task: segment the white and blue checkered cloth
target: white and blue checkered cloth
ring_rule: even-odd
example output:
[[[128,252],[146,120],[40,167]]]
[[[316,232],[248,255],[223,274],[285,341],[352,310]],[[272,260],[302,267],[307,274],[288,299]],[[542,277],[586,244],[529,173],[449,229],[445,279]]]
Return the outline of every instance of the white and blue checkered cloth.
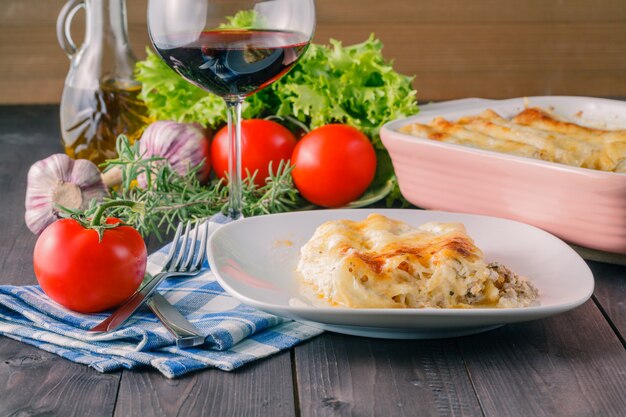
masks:
[[[127,324],[118,330],[107,334],[97,334],[86,331],[108,316],[108,313],[87,315],[69,311],[48,298],[38,286],[0,286],[0,334],[27,343],[75,362],[87,365],[101,372],[107,372],[123,368],[132,369],[144,366],[154,367],[168,378],[175,378],[192,371],[213,367],[229,371],[251,362],[290,348],[299,343],[321,333],[319,329],[271,315],[242,304],[226,293],[220,286],[205,263],[203,273],[193,278],[167,280],[159,286],[159,291],[206,336],[205,344],[195,348],[181,349],[176,346],[174,338],[148,309],[143,309],[136,313]],[[154,273],[159,272],[166,257],[167,246],[149,256],[148,271]]]

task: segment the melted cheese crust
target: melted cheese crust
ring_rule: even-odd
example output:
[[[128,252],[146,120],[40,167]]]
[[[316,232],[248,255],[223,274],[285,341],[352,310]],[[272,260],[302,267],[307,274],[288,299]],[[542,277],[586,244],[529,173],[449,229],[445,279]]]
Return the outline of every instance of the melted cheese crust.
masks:
[[[426,125],[418,123],[402,127],[400,131],[415,136],[505,153],[560,163],[573,166],[615,172],[626,172],[626,130],[605,130],[588,128],[558,119],[543,109],[532,107],[524,110],[510,120],[505,119],[490,109],[476,116],[464,117],[454,122],[438,117]]]
[[[377,214],[372,214],[365,220],[358,222],[348,220],[330,221],[319,226],[310,240],[301,250],[301,256],[297,269],[306,284],[311,285],[321,297],[336,305],[357,308],[417,308],[424,307],[447,308],[489,307],[521,307],[530,305],[536,300],[537,292],[524,278],[518,276],[499,264],[485,264],[482,252],[467,234],[463,225],[459,223],[427,223],[416,228],[405,223]]]

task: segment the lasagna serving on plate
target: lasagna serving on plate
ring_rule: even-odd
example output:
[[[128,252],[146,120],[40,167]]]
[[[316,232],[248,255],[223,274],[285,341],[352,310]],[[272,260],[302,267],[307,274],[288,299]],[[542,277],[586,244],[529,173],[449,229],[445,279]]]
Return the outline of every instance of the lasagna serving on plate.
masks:
[[[626,172],[626,130],[605,130],[586,127],[557,118],[547,111],[537,107],[531,107],[525,109],[510,120],[504,118],[494,111],[489,109],[475,116],[462,117],[456,121],[450,121],[440,117],[435,118],[427,124],[414,123],[400,128],[401,132],[429,139],[544,160],[579,167],[615,172]]]
[[[305,284],[311,286],[318,295],[336,306],[360,308],[420,308],[523,307],[535,304],[538,291],[526,280],[499,263],[486,263],[482,252],[467,234],[463,225],[459,223],[427,223],[417,227],[373,213],[363,221],[340,220],[327,222],[318,227],[313,236],[303,247],[297,269]]]

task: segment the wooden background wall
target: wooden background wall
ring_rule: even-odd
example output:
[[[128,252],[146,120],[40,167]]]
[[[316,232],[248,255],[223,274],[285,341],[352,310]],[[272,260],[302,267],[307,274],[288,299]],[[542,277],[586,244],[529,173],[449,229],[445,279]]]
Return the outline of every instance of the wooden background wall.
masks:
[[[472,96],[499,98],[527,95],[555,94],[626,97],[626,0],[317,0],[318,14],[317,42],[326,42],[331,36],[347,43],[360,42],[373,32],[383,40],[385,57],[395,60],[398,71],[416,76],[415,84],[421,101],[447,99]],[[55,32],[55,20],[64,0],[0,0],[0,103],[58,103],[69,63],[57,43]],[[141,57],[148,42],[145,19],[146,0],[127,0],[130,35],[135,52]]]

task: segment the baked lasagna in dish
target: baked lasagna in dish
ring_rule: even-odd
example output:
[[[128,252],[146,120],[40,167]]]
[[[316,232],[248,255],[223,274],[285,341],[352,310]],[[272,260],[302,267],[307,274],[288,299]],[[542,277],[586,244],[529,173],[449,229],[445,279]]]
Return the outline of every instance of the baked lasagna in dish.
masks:
[[[573,166],[613,172],[626,172],[626,130],[605,130],[586,127],[560,119],[544,109],[529,106],[510,120],[502,117],[494,111],[489,109],[475,116],[463,117],[455,121],[450,121],[440,117],[435,118],[427,124],[414,123],[403,127],[399,131],[415,136],[445,142],[560,163]]]
[[[536,303],[538,292],[527,279],[516,274],[503,265],[496,263],[486,263],[482,252],[467,234],[463,225],[459,223],[427,223],[417,227],[373,213],[363,221],[340,220],[327,222],[319,226],[312,237],[302,248],[297,270],[306,285],[311,287],[318,296],[337,306],[357,308],[419,308],[526,307]]]

